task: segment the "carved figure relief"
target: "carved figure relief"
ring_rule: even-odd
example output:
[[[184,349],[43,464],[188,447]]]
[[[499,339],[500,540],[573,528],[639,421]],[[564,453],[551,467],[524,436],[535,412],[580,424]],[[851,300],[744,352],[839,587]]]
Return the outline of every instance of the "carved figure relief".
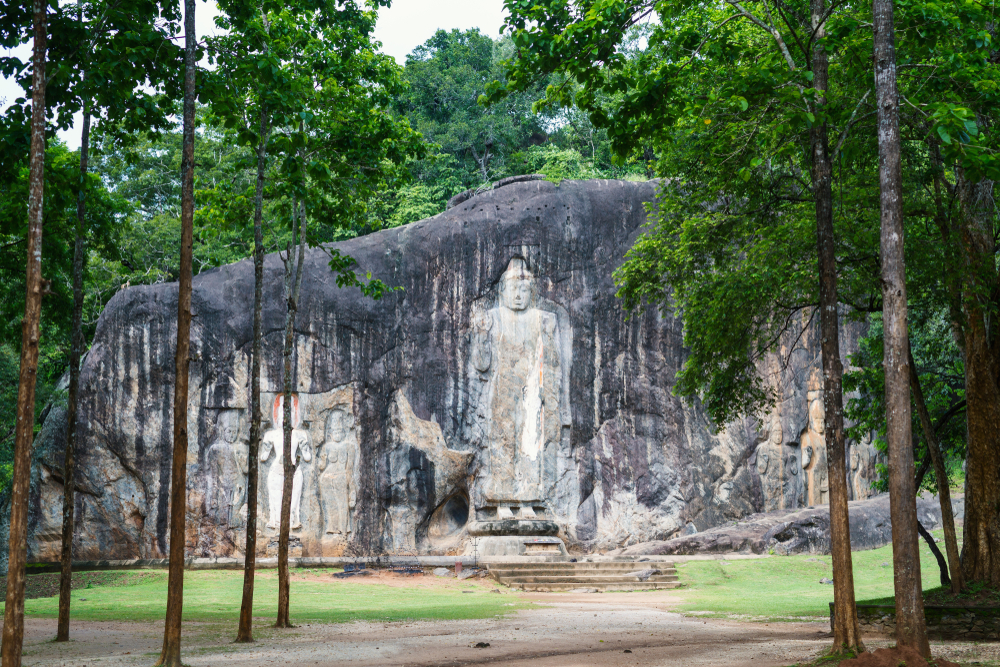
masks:
[[[543,471],[545,446],[560,443],[563,427],[571,424],[567,382],[569,358],[557,314],[539,307],[535,277],[522,258],[513,258],[500,280],[496,307],[475,313],[472,319],[470,361],[475,374],[484,384],[479,391],[476,409],[481,446],[486,450],[486,477],[483,491],[487,501],[538,501],[544,496]]]
[[[326,423],[325,438],[317,454],[319,471],[319,484],[326,534],[340,534],[346,536],[352,532],[351,515],[357,500],[357,491],[354,481],[354,473],[356,462],[357,440],[354,428],[354,417],[343,407],[339,406],[330,411]]]
[[[765,501],[765,511],[772,511],[784,508],[784,478],[785,466],[783,446],[783,433],[779,416],[776,412],[771,414],[769,421],[765,440],[758,445],[756,456],[756,467],[761,480],[763,494]]]
[[[851,499],[856,500],[866,499],[874,495],[870,484],[874,480],[877,452],[872,444],[872,437],[870,432],[865,434],[860,442],[853,443],[850,449],[850,457],[848,474]]]
[[[758,446],[756,452],[756,468],[761,480],[762,491],[764,498],[764,511],[772,511],[795,508],[799,503],[799,484],[798,473],[800,465],[796,447],[784,444],[784,435],[780,415],[777,411],[770,415],[766,423],[765,438]]]
[[[809,424],[801,439],[802,465],[805,475],[805,501],[808,506],[824,505],[829,503],[829,472],[827,451],[825,441],[825,410],[821,392],[811,390],[808,394],[809,402]]]
[[[259,457],[261,462],[268,461],[273,451],[274,457],[267,475],[267,482],[269,511],[267,527],[275,530],[279,526],[284,478],[283,451],[283,395],[279,395],[275,400],[272,411],[273,428],[266,432],[262,440]],[[292,420],[291,457],[298,465],[299,459],[311,462],[312,454],[308,442],[308,432],[299,428],[301,424],[301,415],[298,396],[292,396]],[[300,466],[296,465],[293,475],[290,518],[291,530],[301,529],[300,512],[302,492],[303,474]]]
[[[207,476],[205,502],[205,512],[219,524],[235,527],[240,524],[240,511],[246,505],[247,443],[239,441],[240,431],[240,416],[238,410],[226,410],[221,412],[218,425],[218,439],[208,447],[205,457]]]

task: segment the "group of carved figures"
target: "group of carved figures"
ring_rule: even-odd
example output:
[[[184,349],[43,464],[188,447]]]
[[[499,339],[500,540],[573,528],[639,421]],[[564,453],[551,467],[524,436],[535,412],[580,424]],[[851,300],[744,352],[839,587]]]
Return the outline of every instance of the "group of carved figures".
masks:
[[[352,531],[351,514],[358,498],[354,479],[357,451],[352,415],[347,408],[338,406],[329,411],[326,420],[324,441],[317,449],[318,474],[315,478],[319,493],[324,531],[328,535],[347,535]],[[210,445],[205,456],[206,476],[205,513],[219,524],[237,528],[245,524],[247,512],[247,481],[249,473],[249,444],[239,436],[241,432],[239,410],[226,410],[220,414],[217,441]],[[275,399],[272,412],[272,428],[263,435],[259,451],[259,459],[262,465],[271,460],[265,479],[268,512],[266,527],[275,531],[279,525],[285,473],[284,458],[284,414],[283,395]],[[292,530],[302,530],[301,509],[304,482],[303,463],[313,462],[313,453],[308,431],[301,429],[301,414],[298,397],[293,395],[292,409],[291,457],[296,463],[292,479],[290,522]]]
[[[825,409],[820,391],[809,391],[808,396],[809,403],[808,426],[797,442],[785,443],[780,416],[777,412],[771,414],[765,426],[765,439],[758,446],[756,452],[756,468],[760,478],[765,511],[792,509],[804,505],[811,506],[829,504],[829,465],[825,437]],[[866,435],[860,442],[849,443],[849,457],[847,475],[849,497],[854,501],[872,496],[871,483],[874,479],[878,454],[872,444],[870,435]]]

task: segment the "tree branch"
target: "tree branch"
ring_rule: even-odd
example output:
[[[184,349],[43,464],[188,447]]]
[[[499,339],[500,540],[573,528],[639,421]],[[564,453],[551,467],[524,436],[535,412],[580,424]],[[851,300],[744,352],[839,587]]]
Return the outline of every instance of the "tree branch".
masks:
[[[729,4],[738,10],[747,18],[773,37],[784,57],[789,67],[793,71],[797,69],[794,61],[785,43],[778,30],[766,24],[750,12],[740,3],[734,0],[726,0]]]

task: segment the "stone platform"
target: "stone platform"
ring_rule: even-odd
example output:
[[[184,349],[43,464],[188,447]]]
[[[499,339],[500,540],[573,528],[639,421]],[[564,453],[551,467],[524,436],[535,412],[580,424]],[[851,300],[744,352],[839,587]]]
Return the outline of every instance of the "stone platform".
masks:
[[[487,564],[489,574],[498,582],[518,590],[546,592],[585,589],[592,591],[623,591],[677,588],[681,585],[672,561],[652,561],[638,562],[634,559],[610,560],[601,560],[529,562],[511,560]]]

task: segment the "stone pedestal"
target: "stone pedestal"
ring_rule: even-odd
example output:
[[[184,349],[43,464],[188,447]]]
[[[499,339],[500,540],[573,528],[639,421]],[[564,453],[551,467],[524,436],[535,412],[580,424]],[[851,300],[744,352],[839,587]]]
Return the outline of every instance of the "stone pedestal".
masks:
[[[475,546],[469,544],[464,555],[469,556],[477,556],[480,561],[486,562],[499,559],[504,560],[522,557],[534,557],[555,560],[562,560],[569,556],[562,539],[555,537],[527,536],[506,536],[494,535],[477,538]]]
[[[526,556],[564,559],[568,554],[562,539],[556,537],[559,531],[559,525],[549,518],[544,502],[536,500],[525,501],[505,500],[499,501],[493,500],[476,511],[476,519],[468,524],[468,533],[476,539],[475,548],[471,545],[467,548],[466,555],[475,554],[484,559]]]

